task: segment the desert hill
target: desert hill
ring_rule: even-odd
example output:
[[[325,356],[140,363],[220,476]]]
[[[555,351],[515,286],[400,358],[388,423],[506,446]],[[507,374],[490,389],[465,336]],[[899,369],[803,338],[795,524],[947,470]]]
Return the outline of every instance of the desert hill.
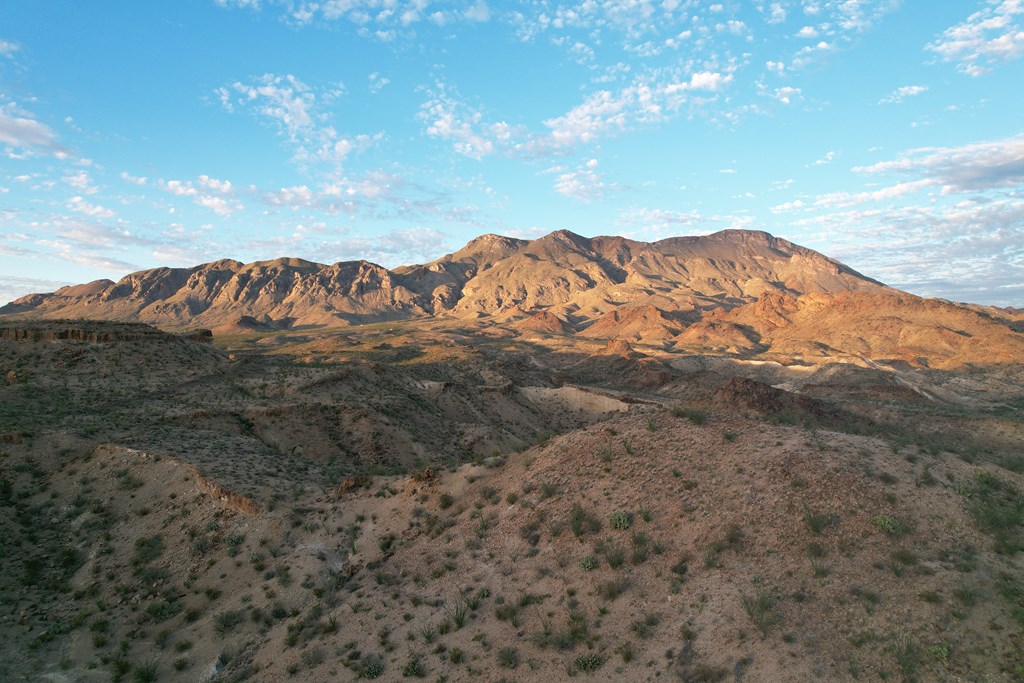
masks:
[[[590,322],[624,304],[653,306],[672,311],[688,311],[746,303],[766,292],[803,293],[886,290],[883,286],[822,255],[761,232],[730,230],[703,237],[677,237],[649,244],[616,237],[585,238],[564,230],[530,241],[487,235],[474,239],[463,248],[428,264],[389,270],[365,261],[322,264],[287,258],[245,264],[227,259],[188,268],[159,268],[130,274],[116,283],[104,280],[26,296],[0,309],[1,314],[48,318],[95,318],[143,322],[165,326],[199,326],[232,332],[257,323],[277,327],[321,327],[438,315],[475,316],[496,314],[515,306],[529,312],[544,309],[569,323]]]
[[[364,262],[325,265],[290,258],[247,264],[224,260],[189,269],[157,269],[20,299],[0,315],[0,680],[253,682],[417,679],[464,681],[1020,681],[1024,654],[1024,363],[1020,311],[919,298],[878,284],[819,254],[762,233],[729,232],[649,243],[560,232],[532,241],[485,235],[433,263],[390,270]]]
[[[547,316],[511,309],[488,318],[426,317],[326,330],[257,329],[233,336],[179,337],[136,323],[0,320],[0,680],[78,681],[322,681],[368,679],[683,681],[925,680],[1014,681],[1023,651],[1020,553],[1024,548],[1023,378],[1018,363],[995,369],[853,362],[835,352],[816,364],[680,351],[674,338],[649,342],[579,336]],[[735,319],[763,348],[775,334],[808,325],[787,297],[762,296]],[[934,305],[912,297],[904,306]]]

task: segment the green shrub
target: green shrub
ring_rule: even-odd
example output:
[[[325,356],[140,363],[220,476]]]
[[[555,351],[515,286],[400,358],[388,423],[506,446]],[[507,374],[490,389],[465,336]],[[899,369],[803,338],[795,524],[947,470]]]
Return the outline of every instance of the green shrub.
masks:
[[[411,677],[422,678],[426,676],[426,668],[419,655],[414,655],[406,664],[403,668],[402,673],[403,677]]]
[[[599,655],[595,653],[586,653],[576,658],[575,663],[576,669],[581,672],[593,672],[600,668],[604,663],[604,659]]]
[[[700,426],[706,424],[707,420],[707,413],[704,411],[696,409],[679,407],[673,407],[670,412],[674,417],[687,419],[694,424]]]
[[[612,527],[617,530],[625,530],[630,528],[632,524],[631,515],[626,512],[618,511],[611,514],[609,519]]]
[[[154,560],[161,555],[164,549],[163,541],[161,536],[158,534],[150,537],[142,537],[136,540],[133,562],[138,565],[146,564]]]
[[[892,536],[901,536],[904,532],[904,528],[900,522],[895,518],[889,515],[881,514],[873,518],[873,523],[876,528],[885,533]]]
[[[514,669],[519,665],[519,657],[517,649],[513,647],[504,647],[498,653],[497,658],[500,665],[505,668]]]
[[[816,513],[811,510],[809,506],[805,503],[803,507],[804,512],[803,517],[805,523],[810,531],[815,534],[819,534],[827,528],[838,524],[838,516],[832,514],[822,513]]]
[[[220,613],[215,617],[214,622],[216,631],[220,634],[224,634],[232,630],[238,625],[244,621],[245,617],[245,612],[241,610],[233,610]]]
[[[576,538],[580,538],[586,533],[596,533],[600,531],[601,527],[600,521],[595,517],[586,512],[579,503],[574,503],[570,512],[569,522],[570,528]]]
[[[778,616],[775,610],[776,600],[768,591],[761,591],[755,596],[742,596],[742,602],[744,609],[755,625],[761,633],[763,638],[767,636],[768,629],[778,621]]]
[[[151,683],[157,680],[159,669],[158,662],[154,661],[149,662],[136,666],[132,673],[133,680],[137,683]]]
[[[977,473],[974,484],[968,491],[969,498],[968,507],[982,531],[995,539],[996,549],[1000,554],[1012,555],[1024,549],[1024,496],[1013,486],[996,475],[983,470]]]
[[[370,655],[364,659],[359,670],[359,677],[365,679],[375,679],[384,674],[384,665],[381,659],[375,655]]]

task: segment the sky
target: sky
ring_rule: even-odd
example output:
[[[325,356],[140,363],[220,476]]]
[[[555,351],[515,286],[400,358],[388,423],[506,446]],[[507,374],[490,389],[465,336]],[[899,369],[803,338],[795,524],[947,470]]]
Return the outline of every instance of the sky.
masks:
[[[620,0],[521,0],[112,0],[108,2],[4,0],[0,7],[0,301],[157,266],[186,267],[226,257],[246,262],[292,256],[327,263],[364,258],[388,267],[432,261],[484,232],[531,238],[564,228],[586,236],[619,235],[646,241],[734,228],[764,230],[838,259],[864,274],[919,295],[997,305],[1024,305],[1024,0],[916,2],[891,0]]]

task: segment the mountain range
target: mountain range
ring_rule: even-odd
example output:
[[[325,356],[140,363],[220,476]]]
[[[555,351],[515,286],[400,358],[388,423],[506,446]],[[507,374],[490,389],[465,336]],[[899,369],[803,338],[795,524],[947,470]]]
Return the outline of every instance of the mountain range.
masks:
[[[584,237],[562,229],[532,241],[489,234],[473,239],[461,249],[429,263],[390,269],[363,260],[327,265],[289,257],[246,264],[226,258],[190,268],[159,268],[131,273],[117,282],[102,280],[26,296],[0,308],[1,315],[40,318],[84,318],[143,322],[168,328],[205,327],[219,333],[334,327],[417,318],[511,321],[526,334],[570,334],[599,339],[619,338],[705,352],[782,354],[797,362],[805,355],[850,354],[927,366],[1009,361],[1023,356],[1020,310],[970,306],[920,298],[882,284],[825,255],[760,231],[727,230],[705,236],[674,237],[650,243],[618,237]]]

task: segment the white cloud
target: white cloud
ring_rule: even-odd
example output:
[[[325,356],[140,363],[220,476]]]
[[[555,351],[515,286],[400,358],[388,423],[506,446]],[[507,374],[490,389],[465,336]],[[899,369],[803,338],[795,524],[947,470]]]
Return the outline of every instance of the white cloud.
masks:
[[[229,112],[249,107],[272,124],[293,149],[293,161],[303,167],[325,164],[338,174],[350,153],[367,149],[381,138],[383,134],[369,135],[343,136],[329,123],[330,117],[323,109],[323,105],[336,99],[344,91],[341,84],[316,91],[293,75],[266,74],[250,83],[235,82],[215,90],[223,107]]]
[[[20,50],[20,46],[18,43],[6,40],[0,39],[0,55],[8,57],[12,56],[16,52]]]
[[[955,62],[959,70],[971,76],[979,76],[989,71],[993,64],[1017,58],[1024,54],[1024,28],[1019,20],[1024,11],[1024,4],[1019,0],[989,0],[986,7],[970,15],[962,22],[945,30],[938,39],[926,46],[947,62]]]
[[[941,186],[944,194],[1020,186],[1024,181],[1024,137],[1013,137],[993,141],[983,142],[948,148],[930,147],[911,150],[892,161],[886,161],[863,167],[855,167],[855,171],[869,174],[890,173],[909,174],[926,178]]]
[[[477,0],[468,6],[462,2],[456,4],[464,7],[451,8],[452,2],[424,0],[214,0],[219,6],[260,10],[262,5],[279,7],[286,22],[300,26],[326,22],[347,22],[353,26],[358,36],[375,38],[386,42],[398,38],[396,30],[411,31],[414,26],[424,23],[441,26],[458,21],[477,23],[490,21],[491,11],[486,0]]]
[[[812,166],[819,166],[829,164],[835,160],[837,156],[837,151],[828,151],[823,157],[818,159],[813,162]]]
[[[120,176],[122,180],[128,183],[138,186],[145,186],[149,180],[145,177],[134,176],[126,172],[121,172]]]
[[[216,179],[202,174],[197,178],[198,188],[191,180],[157,180],[157,187],[175,196],[191,198],[198,205],[214,211],[218,216],[227,217],[236,212],[244,209],[244,205],[232,196],[233,186],[230,181]]]
[[[201,206],[208,208],[215,212],[219,216],[226,217],[237,211],[243,210],[244,206],[236,200],[231,200],[216,196],[204,195],[196,198],[196,203]]]
[[[892,285],[926,296],[956,297],[961,300],[998,305],[1020,305],[1024,298],[1024,266],[1017,255],[1024,252],[1024,197],[1009,196],[991,200],[974,197],[950,204],[927,203],[841,211],[802,218],[792,223],[794,228],[806,230],[811,235],[829,235],[829,254],[858,270]]]
[[[877,190],[856,193],[842,192],[830,193],[818,196],[814,202],[815,206],[848,207],[870,202],[877,202],[901,197],[905,195],[919,191],[933,185],[933,181],[928,179],[900,183]]]
[[[182,181],[176,180],[164,181],[162,179],[159,183],[160,188],[168,192],[177,196],[196,196],[197,192],[191,181]]]
[[[558,167],[549,170],[557,175],[554,187],[558,193],[589,203],[601,199],[605,189],[618,189],[607,186],[603,180],[603,175],[596,170],[599,165],[598,160],[593,158],[571,170]]]
[[[795,100],[800,99],[802,90],[800,88],[788,86],[777,88],[769,94],[770,96],[781,103],[787,105],[791,104]]]
[[[783,203],[770,208],[770,211],[775,214],[785,213],[795,211],[803,208],[805,205],[803,201],[799,199]]]
[[[463,12],[463,17],[469,21],[478,22],[486,22],[490,20],[491,16],[489,7],[486,0],[478,0]]]
[[[391,82],[389,78],[381,76],[378,72],[373,72],[368,76],[369,84],[369,90],[373,93],[377,93]]]
[[[801,38],[812,39],[816,38],[820,35],[817,29],[812,26],[807,25],[803,27],[798,31],[797,36]]]
[[[785,23],[787,16],[787,10],[780,2],[775,2],[770,5],[767,21],[770,24],[774,24]]]
[[[215,0],[215,4],[221,7],[226,7],[249,8],[259,10],[261,4],[260,0]]]
[[[200,175],[198,178],[199,185],[212,191],[224,194],[232,192],[232,183],[229,181],[212,178],[206,175]]]
[[[426,133],[430,136],[450,141],[458,153],[476,159],[500,153],[510,156],[539,157],[568,153],[580,146],[593,144],[604,136],[668,120],[676,116],[683,105],[692,100],[697,107],[713,101],[717,93],[733,81],[733,73],[706,70],[690,73],[686,78],[653,80],[649,77],[635,77],[632,83],[617,90],[602,89],[587,95],[582,102],[563,114],[542,121],[545,132],[532,131],[524,126],[514,126],[504,121],[486,122],[483,110],[475,109],[455,97],[446,84],[439,82],[419,111],[419,118],[427,124]]]
[[[751,229],[753,220],[748,216],[740,215],[705,215],[695,210],[687,210],[681,211],[657,208],[641,207],[631,207],[619,213],[615,224],[627,228],[635,228],[645,239],[660,239],[681,235],[702,235],[725,229]]]
[[[43,279],[5,275],[0,275],[0,305],[2,305],[32,293],[52,292],[59,288],[73,283],[66,281]]]
[[[47,126],[34,119],[30,113],[19,108],[14,102],[0,106],[0,143],[4,144],[9,150],[25,152],[36,150],[40,150],[61,158],[67,156],[67,152],[59,143],[56,133]]]
[[[86,171],[82,170],[77,172],[63,177],[62,180],[72,188],[84,194],[95,194],[98,190],[93,183],[92,179]]]
[[[902,102],[905,98],[920,95],[928,90],[928,86],[916,85],[904,86],[898,88],[889,95],[880,100],[878,104],[898,103]]]
[[[455,150],[460,154],[478,160],[495,152],[495,139],[500,138],[506,124],[502,123],[488,125],[482,124],[483,114],[479,111],[475,111],[449,94],[445,84],[438,83],[436,94],[421,106],[419,118],[427,123],[426,133],[431,136],[452,142]]]
[[[816,45],[805,47],[797,51],[794,55],[790,63],[794,69],[801,69],[807,66],[823,55],[834,52],[837,48],[834,44],[827,41],[819,41]]]
[[[93,218],[102,219],[109,219],[116,215],[114,211],[98,205],[91,204],[87,202],[80,196],[76,196],[68,199],[67,207],[71,210]]]

